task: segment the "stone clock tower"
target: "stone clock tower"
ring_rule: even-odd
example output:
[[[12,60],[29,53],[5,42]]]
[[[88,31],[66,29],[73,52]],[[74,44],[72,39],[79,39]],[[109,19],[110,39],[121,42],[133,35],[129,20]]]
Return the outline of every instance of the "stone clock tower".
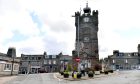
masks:
[[[87,68],[91,68],[94,67],[95,64],[99,62],[98,41],[98,10],[93,10],[91,13],[91,9],[88,7],[88,3],[87,3],[85,8],[83,9],[83,13],[82,15],[81,11],[75,12],[75,20],[76,34],[76,38],[75,51],[73,51],[73,59],[76,59],[78,57],[80,58],[80,62],[79,62],[81,67]]]

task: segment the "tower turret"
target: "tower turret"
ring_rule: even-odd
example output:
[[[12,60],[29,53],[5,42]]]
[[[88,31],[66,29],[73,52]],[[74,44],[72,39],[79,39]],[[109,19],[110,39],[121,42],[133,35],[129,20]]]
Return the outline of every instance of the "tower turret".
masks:
[[[83,10],[85,14],[90,14],[91,13],[91,9],[92,8],[88,7],[88,3],[86,3],[86,6]]]

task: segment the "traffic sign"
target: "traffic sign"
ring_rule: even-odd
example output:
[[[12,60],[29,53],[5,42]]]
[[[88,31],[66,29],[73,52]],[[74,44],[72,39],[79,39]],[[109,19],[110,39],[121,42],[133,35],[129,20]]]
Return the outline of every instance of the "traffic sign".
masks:
[[[76,58],[76,60],[75,58],[76,62],[80,62],[80,58]]]

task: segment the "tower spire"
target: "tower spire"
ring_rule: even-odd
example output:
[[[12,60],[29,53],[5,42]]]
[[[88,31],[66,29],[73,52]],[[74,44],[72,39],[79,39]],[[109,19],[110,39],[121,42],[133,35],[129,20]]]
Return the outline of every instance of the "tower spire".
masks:
[[[88,2],[87,0],[86,7],[87,9],[88,7]]]
[[[91,13],[91,9],[88,7],[88,3],[87,1],[86,6],[83,10],[85,14],[86,13],[90,14]]]

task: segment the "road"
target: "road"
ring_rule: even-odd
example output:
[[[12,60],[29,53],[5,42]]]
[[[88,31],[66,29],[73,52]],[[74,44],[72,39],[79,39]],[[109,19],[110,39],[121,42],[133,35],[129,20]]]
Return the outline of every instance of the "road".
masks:
[[[59,80],[55,78],[54,79],[54,74],[52,73],[45,73],[43,74],[34,74],[24,75],[20,75],[16,78],[10,81],[9,81],[6,83],[4,84],[58,84]]]
[[[53,73],[36,74],[24,75],[20,75],[16,78],[4,84],[140,84],[140,70],[133,70],[131,71],[119,71],[119,74],[115,75],[107,76],[99,78],[85,80],[77,81],[71,81],[55,78],[55,77]]]

